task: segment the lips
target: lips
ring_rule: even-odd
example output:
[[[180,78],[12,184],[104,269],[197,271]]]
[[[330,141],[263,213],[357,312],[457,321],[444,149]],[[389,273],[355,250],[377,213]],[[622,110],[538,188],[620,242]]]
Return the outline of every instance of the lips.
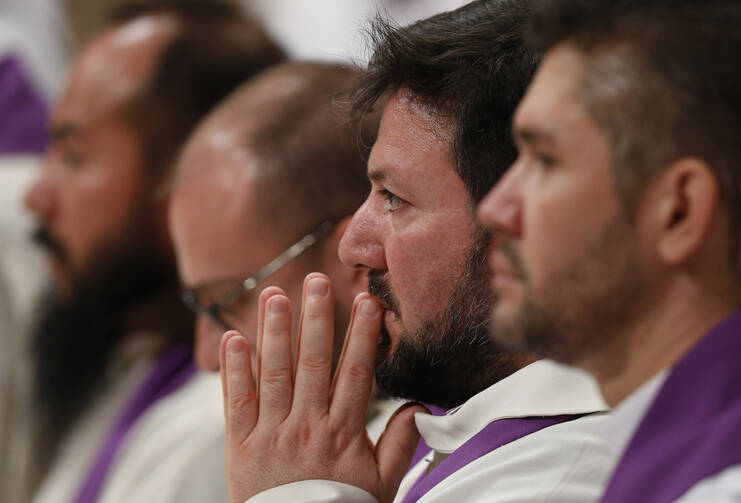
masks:
[[[504,277],[515,278],[517,277],[510,265],[508,258],[502,253],[498,251],[490,253],[489,260],[489,264],[495,279],[497,276]]]

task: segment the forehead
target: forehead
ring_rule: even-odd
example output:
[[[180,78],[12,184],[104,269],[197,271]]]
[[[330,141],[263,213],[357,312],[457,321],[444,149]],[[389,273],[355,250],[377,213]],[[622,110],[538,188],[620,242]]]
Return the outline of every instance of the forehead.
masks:
[[[224,211],[228,214],[238,212],[242,214],[256,210],[255,188],[259,181],[258,159],[245,144],[239,129],[233,125],[232,121],[216,120],[209,120],[201,126],[187,143],[178,163],[173,188],[173,197],[182,200],[194,199],[200,202],[205,210],[214,206],[214,211]],[[203,217],[210,218],[210,214]]]
[[[433,115],[404,91],[399,91],[390,97],[383,110],[378,137],[371,152],[368,165],[368,177],[385,185],[390,189],[403,188],[419,198],[416,202],[422,205],[436,201],[443,202],[447,198],[440,198],[445,194],[468,201],[468,191],[455,170],[451,150],[452,137],[450,126]]]
[[[91,41],[80,53],[71,68],[67,85],[52,117],[52,124],[65,123],[73,123],[84,126],[103,117],[110,118],[115,109],[136,92],[144,80],[151,74],[163,47],[172,37],[177,29],[178,23],[171,15],[159,14],[139,18],[119,26],[108,29]]]
[[[239,134],[223,123],[206,123],[189,141],[179,162],[171,194],[170,221],[184,282],[190,286],[210,283],[241,274],[254,272],[252,268],[262,265],[279,246],[276,232],[269,232],[269,221],[259,201],[259,172],[258,161],[240,141]]]
[[[551,135],[558,137],[570,134],[570,126],[588,119],[580,94],[581,86],[586,69],[586,61],[583,55],[576,49],[566,45],[560,45],[548,52],[525,96],[519,106],[515,115],[514,122],[516,131],[545,128]]]

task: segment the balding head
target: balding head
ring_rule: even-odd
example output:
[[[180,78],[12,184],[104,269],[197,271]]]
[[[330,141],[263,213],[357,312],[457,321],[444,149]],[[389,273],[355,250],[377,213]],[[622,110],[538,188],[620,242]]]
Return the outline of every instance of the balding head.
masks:
[[[378,124],[373,118],[363,123],[363,137],[358,141],[356,125],[350,125],[336,103],[335,96],[350,86],[357,75],[355,70],[336,65],[312,63],[288,63],[270,70],[239,89],[204,122],[189,141],[178,165],[170,208],[170,227],[175,243],[181,279],[205,303],[216,301],[220,295],[256,272],[323,221],[340,222],[334,232],[268,279],[268,283],[280,285],[299,306],[302,279],[309,271],[327,272],[335,285],[339,326],[346,327],[351,299],[366,286],[364,274],[343,268],[337,257],[337,246],[344,224],[359,206],[369,190],[365,169],[366,154],[375,136]],[[205,316],[200,316],[197,330],[197,359],[201,366],[213,370],[218,368],[218,335],[224,331]],[[256,319],[256,295],[248,294],[233,306],[237,312],[224,312],[225,321],[252,337]]]
[[[372,116],[358,126],[349,123],[338,96],[353,84],[358,75],[358,71],[344,66],[303,62],[280,65],[244,85],[212,114],[196,135],[201,140],[246,156],[257,166],[254,171],[260,189],[261,211],[271,216],[272,225],[293,234],[309,228],[325,219],[338,219],[351,214],[361,204],[369,189],[365,172],[365,161],[378,129],[378,116]],[[192,168],[182,163],[183,176]]]
[[[173,16],[165,13],[138,18],[123,25],[109,28],[93,39],[84,48],[71,68],[68,85],[56,113],[57,117],[72,113],[72,109],[85,109],[86,114],[103,114],[114,110],[133,96],[151,74],[163,49],[172,39],[178,29],[179,21]]]

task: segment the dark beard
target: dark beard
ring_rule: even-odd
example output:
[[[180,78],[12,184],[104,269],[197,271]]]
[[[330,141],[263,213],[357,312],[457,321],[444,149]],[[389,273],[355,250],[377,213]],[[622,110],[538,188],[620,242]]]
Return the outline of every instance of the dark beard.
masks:
[[[435,318],[424,323],[422,328],[413,333],[403,333],[395,349],[391,353],[390,339],[383,328],[375,369],[377,385],[383,396],[414,400],[448,409],[460,405],[473,396],[519,369],[519,360],[514,353],[505,352],[489,335],[490,313],[493,298],[490,288],[491,275],[487,263],[487,253],[491,235],[478,227],[473,236],[468,259],[460,283],[451,296],[447,309]],[[369,276],[369,292],[379,297],[399,318],[398,304],[385,277],[372,270]]]
[[[31,340],[31,355],[33,367],[35,441],[40,460],[50,463],[67,432],[106,384],[106,372],[115,349],[125,334],[125,316],[135,306],[176,285],[176,273],[171,259],[156,249],[153,230],[147,233],[140,225],[139,230],[127,232],[125,237],[101,247],[94,255],[97,259],[85,272],[74,279],[71,294],[63,296],[52,287],[45,296]],[[46,230],[36,235],[50,234]],[[43,474],[46,467],[40,467]]]

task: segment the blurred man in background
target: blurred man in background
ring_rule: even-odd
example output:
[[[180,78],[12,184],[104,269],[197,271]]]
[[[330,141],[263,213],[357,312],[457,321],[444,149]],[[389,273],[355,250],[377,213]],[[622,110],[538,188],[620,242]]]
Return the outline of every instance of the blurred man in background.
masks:
[[[234,327],[244,330],[255,344],[259,291],[269,282],[299,302],[304,277],[312,271],[323,271],[334,280],[337,290],[336,328],[340,334],[348,324],[351,298],[367,288],[367,274],[343,267],[337,256],[337,247],[348,221],[370,190],[364,166],[378,127],[378,115],[372,115],[362,123],[359,140],[333,97],[350,86],[360,73],[343,66],[326,63],[287,63],[271,70],[242,87],[210,116],[189,141],[180,161],[171,198],[170,224],[187,301],[198,315],[196,326],[196,359],[200,367],[213,371],[219,370],[219,343],[224,330]],[[368,419],[377,418],[376,438],[394,407],[373,407]]]
[[[23,467],[28,464],[28,393],[29,377],[26,345],[30,322],[38,295],[49,282],[43,254],[28,238],[34,224],[33,217],[23,208],[23,196],[37,174],[47,141],[46,129],[49,106],[57,97],[66,73],[70,35],[62,6],[57,0],[0,1],[0,502],[15,502],[20,495]]]
[[[492,258],[498,299],[494,311],[495,334],[506,343],[581,367],[594,375],[614,410],[603,435],[619,461],[601,502],[741,502],[741,283],[739,238],[741,209],[741,72],[739,68],[741,8],[736,0],[552,1],[540,3],[531,28],[533,43],[547,55],[515,117],[514,127],[519,149],[517,162],[482,204],[478,215],[498,236]]]
[[[85,47],[73,65],[65,92],[54,110],[50,125],[51,141],[43,171],[25,199],[41,223],[34,237],[47,249],[56,284],[43,304],[33,340],[35,444],[31,485],[37,502],[80,501],[217,501],[224,498],[218,384],[211,379],[192,377],[192,318],[181,303],[173,253],[167,229],[167,198],[161,195],[180,147],[197,122],[218,102],[243,81],[283,58],[283,53],[260,28],[223,1],[125,3],[113,15],[109,26]]]

